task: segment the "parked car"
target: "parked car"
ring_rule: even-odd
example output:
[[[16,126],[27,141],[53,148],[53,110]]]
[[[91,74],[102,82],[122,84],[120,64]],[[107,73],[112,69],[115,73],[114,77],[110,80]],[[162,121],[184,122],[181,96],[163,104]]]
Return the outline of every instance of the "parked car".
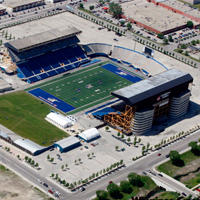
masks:
[[[44,186],[48,188],[48,184],[44,183],[43,184]]]
[[[53,194],[53,191],[49,189],[48,192],[52,194]]]

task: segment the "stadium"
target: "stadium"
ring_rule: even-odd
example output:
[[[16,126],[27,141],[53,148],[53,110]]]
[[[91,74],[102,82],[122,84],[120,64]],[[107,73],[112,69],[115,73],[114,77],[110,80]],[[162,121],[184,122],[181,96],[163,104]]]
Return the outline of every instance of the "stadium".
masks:
[[[82,32],[73,27],[65,29],[54,29],[9,42],[5,44],[6,49],[4,53],[8,65],[1,66],[1,70],[8,74],[15,74],[28,85],[22,101],[17,100],[29,119],[29,123],[35,133],[30,132],[22,128],[18,130],[18,123],[14,126],[17,133],[22,136],[28,138],[41,145],[50,145],[54,142],[59,139],[59,135],[52,130],[53,134],[44,137],[41,142],[40,130],[38,129],[37,120],[42,121],[45,117],[41,110],[47,105],[67,115],[81,115],[85,114],[93,119],[94,117],[98,121],[97,126],[107,124],[128,135],[133,134],[140,135],[149,131],[155,123],[159,123],[168,118],[176,118],[184,115],[187,111],[189,102],[191,85],[193,78],[188,74],[175,69],[169,69],[151,56],[152,51],[147,48],[143,53],[128,49],[120,46],[100,43],[93,43],[85,45],[79,44],[78,36]],[[154,76],[151,75],[146,63],[161,67],[162,72]],[[34,119],[31,119],[32,115],[28,116],[31,111],[28,107],[29,97],[33,98],[31,107],[34,111]],[[36,113],[41,111],[40,118],[36,120]],[[5,119],[0,118],[2,124],[7,123]],[[12,124],[7,124],[9,128],[13,128]],[[60,138],[68,135],[62,133]]]

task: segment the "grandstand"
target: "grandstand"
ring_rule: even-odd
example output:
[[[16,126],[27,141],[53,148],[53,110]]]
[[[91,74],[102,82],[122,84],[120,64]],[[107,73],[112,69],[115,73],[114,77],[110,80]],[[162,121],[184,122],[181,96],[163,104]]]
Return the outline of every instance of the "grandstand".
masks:
[[[78,67],[82,64],[88,62],[89,60],[82,49],[78,44],[79,40],[76,35],[82,32],[74,27],[69,27],[71,28],[60,30],[54,29],[27,37],[6,43],[5,46],[14,64],[16,64],[18,77],[27,82],[30,83],[36,82],[41,80],[67,71]]]

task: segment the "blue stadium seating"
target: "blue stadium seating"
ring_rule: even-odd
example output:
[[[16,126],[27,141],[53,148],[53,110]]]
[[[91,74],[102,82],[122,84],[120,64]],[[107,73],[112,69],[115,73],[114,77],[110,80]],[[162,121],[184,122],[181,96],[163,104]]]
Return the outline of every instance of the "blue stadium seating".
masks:
[[[101,119],[102,120],[104,116],[110,113],[114,113],[112,112],[120,114],[119,113],[121,112],[114,110],[116,109],[114,109],[110,107],[105,107],[107,108],[103,108],[102,110],[97,111],[91,114],[98,119]]]
[[[70,46],[72,47],[68,47],[54,51],[51,51],[43,55],[37,56],[38,57],[31,58],[25,62],[20,64],[17,64],[19,69],[24,75],[27,79],[29,83],[35,82],[64,72],[80,66],[80,64],[84,63],[89,61],[87,57],[84,53],[80,46]]]

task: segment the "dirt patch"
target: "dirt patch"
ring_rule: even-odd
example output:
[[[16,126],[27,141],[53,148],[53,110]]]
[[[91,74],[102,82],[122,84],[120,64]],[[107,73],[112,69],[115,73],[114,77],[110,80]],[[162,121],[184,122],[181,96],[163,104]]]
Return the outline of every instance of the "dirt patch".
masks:
[[[36,190],[36,189],[21,178],[10,171],[0,170],[0,199],[3,200],[43,200],[47,200],[48,198],[47,196],[38,190]]]
[[[197,159],[193,161],[188,165],[187,165],[184,167],[176,171],[176,173],[175,177],[179,179],[179,181],[184,182],[193,178],[200,172],[200,159]]]

